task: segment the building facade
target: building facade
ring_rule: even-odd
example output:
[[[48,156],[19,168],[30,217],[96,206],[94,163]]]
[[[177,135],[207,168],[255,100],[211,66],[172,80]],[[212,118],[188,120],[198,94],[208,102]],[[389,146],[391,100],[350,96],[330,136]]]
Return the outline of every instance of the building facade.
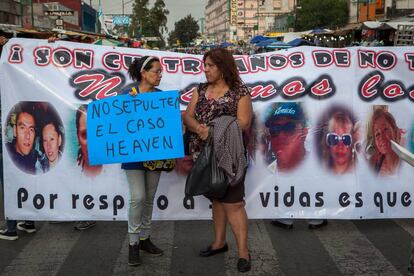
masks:
[[[0,1],[0,24],[19,25],[21,25],[21,4],[19,1],[9,0],[4,0]]]
[[[396,18],[397,17],[407,16],[414,13],[414,0],[349,0],[349,23],[356,23],[368,21],[373,21]]]
[[[385,2],[385,13],[387,18],[393,18],[405,16],[410,16],[408,15],[414,14],[414,0],[384,0]]]
[[[209,0],[205,10],[206,28],[206,35],[211,39],[218,41],[232,40],[233,41],[244,40],[246,41],[255,35],[275,31],[275,23],[276,18],[282,15],[290,13],[294,11],[296,0]]]

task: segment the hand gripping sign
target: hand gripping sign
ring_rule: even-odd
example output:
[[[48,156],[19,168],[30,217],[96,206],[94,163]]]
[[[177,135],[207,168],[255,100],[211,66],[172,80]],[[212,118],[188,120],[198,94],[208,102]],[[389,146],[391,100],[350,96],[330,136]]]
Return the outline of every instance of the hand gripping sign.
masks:
[[[184,152],[182,132],[182,126],[180,116],[179,92],[175,90],[173,91],[146,93],[140,94],[136,96],[125,95],[103,99],[89,103],[87,111],[87,126],[88,156],[91,165],[114,163],[143,161],[176,158],[184,157]]]

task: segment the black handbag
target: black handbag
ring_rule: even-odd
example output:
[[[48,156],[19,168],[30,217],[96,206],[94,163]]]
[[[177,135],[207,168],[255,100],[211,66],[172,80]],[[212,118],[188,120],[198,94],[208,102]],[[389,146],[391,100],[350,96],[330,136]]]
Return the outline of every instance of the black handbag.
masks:
[[[185,192],[186,196],[190,196],[203,195],[208,197],[221,198],[224,196],[227,189],[227,182],[224,171],[217,166],[217,162],[215,154],[213,142],[211,132],[204,147],[199,155],[186,179]]]

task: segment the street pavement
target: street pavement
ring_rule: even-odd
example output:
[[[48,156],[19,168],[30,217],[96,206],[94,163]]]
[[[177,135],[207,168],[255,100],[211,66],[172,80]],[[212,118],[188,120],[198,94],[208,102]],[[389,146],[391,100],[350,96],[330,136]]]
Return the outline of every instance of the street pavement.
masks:
[[[156,257],[142,254],[143,265],[136,267],[129,267],[127,263],[128,250],[127,222],[98,222],[97,226],[84,231],[74,231],[73,222],[54,224],[46,222],[37,222],[37,233],[33,234],[19,233],[19,239],[15,241],[0,240],[0,275],[7,275],[192,275],[238,275],[236,265],[238,257],[235,243],[229,227],[228,232],[229,252],[207,258],[198,257],[198,251],[212,241],[213,234],[211,221],[156,221],[153,225],[152,241],[164,250],[164,256]],[[361,221],[339,220],[330,220],[328,226],[320,229],[309,230],[305,220],[297,220],[292,230],[287,230],[274,227],[269,220],[249,220],[249,243],[252,259],[252,271],[244,275],[407,275],[407,270],[411,238],[414,233],[414,219],[403,220],[369,220]],[[0,202],[0,225],[4,225],[3,202]]]

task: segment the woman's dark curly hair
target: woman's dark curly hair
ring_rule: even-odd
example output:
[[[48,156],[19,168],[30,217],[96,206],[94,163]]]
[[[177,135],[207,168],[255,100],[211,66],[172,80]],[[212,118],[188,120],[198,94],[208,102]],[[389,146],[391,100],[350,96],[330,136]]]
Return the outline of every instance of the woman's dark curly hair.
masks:
[[[128,72],[129,75],[132,80],[140,82],[142,78],[141,71],[143,70],[147,71],[151,69],[152,67],[152,63],[155,62],[160,62],[159,58],[152,56],[143,56],[143,57],[135,59],[134,60],[129,67]]]
[[[203,57],[203,62],[205,62],[208,56],[217,67],[222,74],[225,82],[231,89],[235,89],[243,83],[239,75],[238,69],[235,61],[230,51],[223,48],[215,48],[205,53]]]

